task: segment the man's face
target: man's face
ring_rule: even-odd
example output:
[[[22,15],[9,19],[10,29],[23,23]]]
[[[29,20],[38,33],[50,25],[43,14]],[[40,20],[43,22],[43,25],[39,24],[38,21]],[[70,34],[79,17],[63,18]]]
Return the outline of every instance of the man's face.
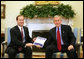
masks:
[[[22,27],[24,24],[24,17],[23,16],[19,16],[17,22],[18,25]]]
[[[60,17],[55,17],[54,20],[54,24],[57,26],[55,27],[59,27],[62,21]]]

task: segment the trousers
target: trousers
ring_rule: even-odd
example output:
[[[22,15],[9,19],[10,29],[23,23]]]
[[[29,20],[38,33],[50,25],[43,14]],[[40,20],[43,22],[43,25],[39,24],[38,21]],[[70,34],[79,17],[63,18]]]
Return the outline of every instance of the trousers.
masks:
[[[66,52],[69,59],[70,58],[77,58],[78,57],[76,51],[76,49],[75,48],[70,50],[71,51],[69,51],[67,46],[62,45],[62,49],[63,50],[59,51],[55,45],[49,45],[51,46],[47,46],[45,50],[46,56],[46,58],[52,58],[53,53],[59,52],[63,52],[62,53]]]
[[[11,48],[13,47],[8,47],[8,51],[7,51],[9,58],[15,58],[18,53],[23,53],[24,54],[24,58],[32,58],[32,52],[31,47],[22,48],[24,49],[22,51],[18,51],[18,50]]]

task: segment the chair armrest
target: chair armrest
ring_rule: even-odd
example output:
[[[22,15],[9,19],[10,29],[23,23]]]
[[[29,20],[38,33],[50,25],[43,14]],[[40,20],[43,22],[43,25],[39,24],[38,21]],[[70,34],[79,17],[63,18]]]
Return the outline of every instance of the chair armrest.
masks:
[[[4,46],[5,45],[7,45],[7,41],[3,41],[1,44]]]
[[[81,45],[83,45],[83,42],[81,42]]]
[[[79,43],[76,43],[76,46],[80,46],[83,45],[83,42]]]
[[[80,57],[80,54],[81,46],[83,46],[83,42],[79,43],[76,43],[76,49],[78,57]]]
[[[2,47],[2,58],[4,55],[4,53],[7,45],[7,41],[4,41],[1,43]]]

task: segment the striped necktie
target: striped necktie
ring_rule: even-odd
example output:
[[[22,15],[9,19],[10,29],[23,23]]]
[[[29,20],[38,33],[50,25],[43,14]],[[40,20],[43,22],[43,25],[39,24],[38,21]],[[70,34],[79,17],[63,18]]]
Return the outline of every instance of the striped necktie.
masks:
[[[21,28],[21,32],[22,40],[23,42],[23,28]]]

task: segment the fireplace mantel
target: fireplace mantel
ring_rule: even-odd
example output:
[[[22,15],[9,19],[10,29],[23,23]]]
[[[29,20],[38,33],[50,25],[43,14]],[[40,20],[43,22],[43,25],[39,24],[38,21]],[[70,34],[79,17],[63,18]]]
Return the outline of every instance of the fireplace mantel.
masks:
[[[31,38],[32,36],[32,31],[35,30],[49,30],[55,26],[53,22],[53,18],[34,18],[32,19],[25,19],[25,21],[24,25],[28,27]],[[62,19],[62,24],[69,25],[72,27],[73,23],[73,21],[72,20],[68,20]]]

